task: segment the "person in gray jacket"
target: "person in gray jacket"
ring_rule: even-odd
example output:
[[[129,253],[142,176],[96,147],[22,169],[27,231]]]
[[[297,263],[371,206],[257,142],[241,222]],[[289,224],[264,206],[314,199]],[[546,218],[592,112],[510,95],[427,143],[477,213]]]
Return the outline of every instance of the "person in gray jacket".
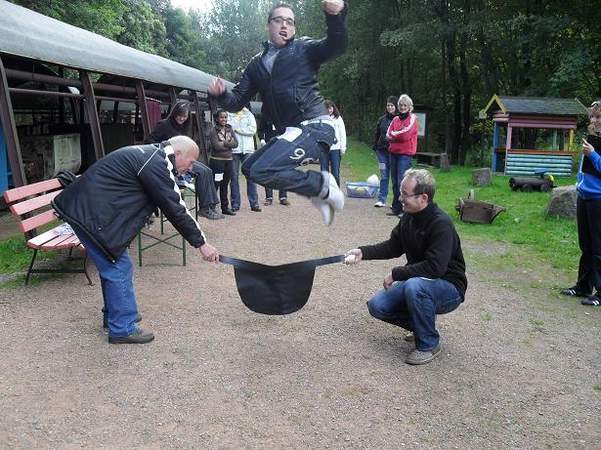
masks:
[[[59,217],[70,224],[96,266],[100,276],[104,302],[104,310],[109,330],[108,341],[113,344],[146,343],[155,339],[153,334],[136,326],[139,316],[133,285],[133,266],[127,251],[128,246],[158,206],[171,223],[193,247],[198,248],[205,261],[217,262],[219,255],[217,249],[206,242],[205,236],[184,203],[176,183],[176,173],[186,173],[198,157],[199,149],[192,139],[184,136],[176,136],[161,144],[155,144],[124,147],[111,153],[95,163],[53,200],[52,204]]]

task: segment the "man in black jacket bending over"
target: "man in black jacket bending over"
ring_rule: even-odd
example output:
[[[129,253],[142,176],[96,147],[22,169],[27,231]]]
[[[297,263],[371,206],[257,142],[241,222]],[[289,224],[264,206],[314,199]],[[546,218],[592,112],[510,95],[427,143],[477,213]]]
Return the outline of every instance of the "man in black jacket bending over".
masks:
[[[295,39],[296,25],[294,13],[291,7],[284,3],[277,4],[269,12],[267,22],[269,41],[264,44],[264,51],[253,58],[245,69],[240,81],[230,92],[226,91],[224,81],[218,78],[213,81],[208,89],[209,94],[215,97],[223,108],[231,112],[237,112],[259,92],[263,103],[261,115],[264,121],[273,124],[278,135],[245,161],[241,170],[247,178],[268,188],[289,191],[311,198],[312,202],[320,211],[325,224],[330,225],[335,211],[343,209],[344,197],[332,175],[327,172],[305,171],[297,170],[298,166],[305,165],[320,158],[323,151],[327,152],[336,139],[332,121],[318,88],[318,71],[321,64],[342,54],[347,47],[346,9],[343,0],[321,0],[321,6],[326,18],[327,37],[318,40],[304,37]]]
[[[207,242],[204,235],[183,201],[175,180],[176,173],[186,173],[198,157],[199,149],[192,139],[184,136],[176,136],[160,144],[125,147],[115,151],[98,161],[54,199],[53,206],[60,217],[70,224],[96,266],[100,275],[104,302],[104,313],[108,323],[110,343],[146,343],[154,340],[154,335],[137,327],[136,323],[139,317],[133,286],[133,267],[126,248],[157,207],[161,209],[167,218],[190,244],[199,249],[205,261],[218,262],[218,251]]]
[[[426,364],[441,354],[440,337],[435,325],[436,314],[444,314],[455,310],[464,300],[467,283],[464,260],[459,237],[449,216],[432,202],[435,191],[435,180],[428,170],[409,169],[405,174],[401,186],[400,200],[403,205],[403,215],[387,241],[350,250],[347,254],[346,264],[354,264],[362,260],[395,258],[405,254],[407,259],[407,265],[394,267],[384,279],[383,288],[367,303],[370,314],[376,318],[414,332],[404,340],[415,340],[415,348],[404,360],[409,364]]]

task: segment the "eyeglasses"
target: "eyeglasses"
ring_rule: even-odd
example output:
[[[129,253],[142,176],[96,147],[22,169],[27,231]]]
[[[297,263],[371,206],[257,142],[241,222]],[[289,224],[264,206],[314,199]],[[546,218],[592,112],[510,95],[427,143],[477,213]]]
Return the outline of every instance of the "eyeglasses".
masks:
[[[401,191],[400,193],[400,197],[403,198],[407,198],[416,197],[420,195],[422,195],[422,193],[408,194]]]
[[[281,25],[285,23],[286,25],[291,27],[295,26],[295,21],[294,19],[280,16],[276,16],[269,19],[269,22],[275,22],[276,24],[281,26]]]

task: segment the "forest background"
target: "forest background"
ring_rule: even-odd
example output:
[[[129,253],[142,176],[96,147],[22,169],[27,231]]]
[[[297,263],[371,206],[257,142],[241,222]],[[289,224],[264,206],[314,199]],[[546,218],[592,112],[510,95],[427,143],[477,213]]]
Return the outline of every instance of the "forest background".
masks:
[[[343,56],[323,66],[320,75],[322,93],[339,105],[349,133],[370,144],[376,120],[384,111],[386,96],[408,93],[419,109],[428,112],[429,148],[435,151],[446,151],[454,164],[483,164],[487,153],[483,148],[490,144],[491,123],[478,119],[478,112],[494,94],[518,96],[578,97],[585,105],[601,97],[601,6],[586,0],[416,0],[348,0],[349,48]],[[213,0],[213,8],[205,13],[193,8],[188,11],[174,7],[169,0],[13,0],[17,4],[99,34],[137,49],[162,56],[236,82],[249,59],[260,50],[265,37],[266,14],[273,2],[269,0]],[[324,36],[325,24],[318,0],[288,0],[296,11],[297,35]]]

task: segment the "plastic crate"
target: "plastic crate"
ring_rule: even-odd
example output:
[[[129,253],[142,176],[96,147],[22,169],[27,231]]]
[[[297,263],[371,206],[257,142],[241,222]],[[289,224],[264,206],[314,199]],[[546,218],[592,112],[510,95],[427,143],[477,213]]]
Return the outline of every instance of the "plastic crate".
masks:
[[[347,197],[360,198],[376,198],[379,188],[380,187],[364,182],[347,182],[346,185]]]

